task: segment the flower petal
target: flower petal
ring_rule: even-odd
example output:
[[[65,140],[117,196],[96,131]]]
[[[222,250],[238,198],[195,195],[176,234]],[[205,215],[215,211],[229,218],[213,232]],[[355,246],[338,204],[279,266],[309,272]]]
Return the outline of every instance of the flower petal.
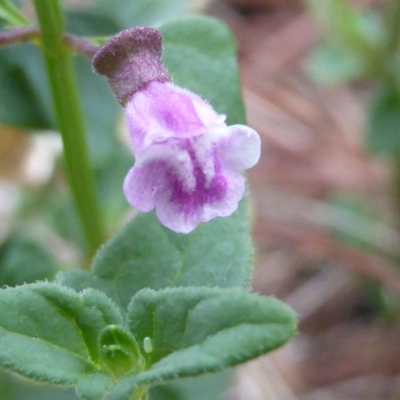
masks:
[[[175,181],[179,182],[183,189],[187,191],[193,190],[195,185],[195,180],[192,166],[192,162],[188,153],[179,149],[179,142],[172,139],[169,142],[157,144],[148,147],[141,153],[134,166],[128,173],[124,182],[124,192],[127,199],[130,204],[139,210],[145,212],[149,211],[155,207],[159,198],[169,196],[173,187]]]
[[[244,180],[239,172],[222,169],[216,154],[212,152],[212,146],[206,138],[192,138],[185,141],[172,138],[165,142],[151,145],[142,152],[135,165],[129,172],[124,183],[124,192],[130,204],[141,211],[147,212],[155,207],[160,221],[169,228],[177,232],[187,233],[196,228],[199,223],[208,221],[217,216],[227,216],[235,211],[244,191]]]
[[[217,123],[223,123],[224,117],[215,113],[213,109],[198,96],[169,83],[162,83],[154,81],[150,83],[146,89],[138,92],[128,101],[125,111],[134,148],[135,155],[139,154],[144,148],[153,143],[164,141],[172,137],[187,138],[193,137],[201,135],[207,125]]]
[[[150,168],[148,164],[136,166],[130,169],[125,179],[123,187],[126,198],[131,205],[141,211],[146,212],[150,211],[155,207],[157,198],[160,192],[162,192],[165,187],[164,171],[165,167],[163,162],[153,162]]]
[[[261,146],[261,142],[258,133],[251,128],[244,125],[233,125],[226,128],[226,133],[219,138],[216,145],[220,160],[223,167],[233,170],[240,171],[250,168],[256,164],[260,158]]]
[[[189,206],[181,207],[180,204],[169,197],[162,197],[157,203],[157,215],[161,223],[173,231],[180,233],[188,233],[194,230],[200,223],[209,221],[214,218],[220,216],[222,217],[230,215],[237,209],[238,204],[244,193],[244,178],[238,173],[236,174],[223,175],[223,182],[219,182],[223,188],[224,195],[217,198],[211,190],[207,201],[203,202],[198,199],[196,192],[192,192]]]

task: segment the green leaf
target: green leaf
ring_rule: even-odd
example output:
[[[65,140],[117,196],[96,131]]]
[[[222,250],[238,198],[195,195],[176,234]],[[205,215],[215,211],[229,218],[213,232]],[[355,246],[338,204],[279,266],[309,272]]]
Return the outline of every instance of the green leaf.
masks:
[[[394,156],[399,154],[400,148],[400,94],[396,85],[382,85],[375,94],[371,103],[368,114],[366,140],[368,149],[375,153]]]
[[[162,226],[153,212],[145,214],[140,214],[129,223],[99,251],[94,260],[92,273],[80,271],[71,271],[63,273],[58,276],[61,282],[80,291],[87,287],[92,287],[103,291],[122,308],[126,308],[133,295],[141,289],[147,287],[155,289],[184,286],[237,287],[247,288],[249,282],[252,265],[252,256],[253,252],[249,232],[249,223],[245,201],[241,202],[238,210],[231,217],[217,218],[205,224],[201,224],[196,230],[189,234],[177,234]]]
[[[227,124],[245,123],[245,116],[241,94],[239,77],[236,56],[236,46],[233,36],[225,25],[214,19],[202,17],[193,17],[165,24],[159,28],[164,38],[164,45],[163,60],[173,79],[174,83],[199,94],[213,106],[219,113],[227,114]]]
[[[49,129],[54,128],[54,120],[52,112],[50,111],[51,99],[49,94],[44,65],[39,52],[35,47],[28,43],[0,49],[0,85],[2,89],[0,100],[0,121],[7,124],[26,128],[39,129]],[[27,64],[26,60],[29,60],[29,69]]]
[[[121,327],[117,325],[109,325],[100,332],[99,342],[103,364],[107,366],[107,369],[113,372],[115,376],[120,376],[129,371],[136,370],[143,370],[145,365],[144,360],[135,339],[131,334]]]
[[[65,14],[66,31],[79,36],[86,36],[90,37],[95,36],[111,36],[120,30],[119,24],[115,20],[112,15],[104,13],[103,15],[97,8],[83,9],[74,7],[70,10],[68,10]]]
[[[13,374],[7,373],[4,371],[0,371],[1,400],[56,400],[78,400],[77,396],[72,388],[57,387],[30,382],[25,379],[20,379]]]
[[[38,129],[42,130],[56,129],[53,107],[44,66],[39,49],[28,43],[0,50],[0,84],[2,88],[2,95],[0,99],[0,122],[29,129]],[[84,112],[91,158],[95,167],[100,167],[109,162],[109,158],[118,150],[122,148],[116,137],[115,132],[120,109],[105,80],[100,76],[92,72],[90,60],[76,57],[75,62],[76,75]],[[25,61],[29,59],[29,64]]]
[[[357,79],[364,79],[373,78],[380,74],[382,66],[381,62],[386,40],[386,30],[381,16],[375,12],[356,12],[347,0],[308,0],[307,4],[311,13],[323,31],[323,42],[311,54],[308,61],[308,71],[317,83],[338,84]]]
[[[77,210],[74,204],[74,201],[70,192],[65,193],[65,190],[58,191],[56,187],[53,187],[54,194],[49,198],[47,206],[43,213],[43,217],[56,232],[62,237],[79,248],[79,247],[83,248],[85,242]]]
[[[153,25],[169,19],[176,18],[177,15],[182,15],[188,11],[188,0],[170,0],[167,2],[164,0],[115,0],[111,2],[107,0],[95,0],[94,3],[96,12],[102,15],[106,15],[111,17],[119,24],[120,29],[124,29],[136,26],[144,26]]]
[[[122,189],[122,184],[127,172],[133,165],[133,160],[132,151],[124,146],[120,145],[114,147],[113,151],[109,149],[109,156],[106,162],[103,162],[100,168],[95,171],[99,197],[101,206],[104,211],[104,218],[107,226],[110,232],[115,232],[120,226],[120,221],[126,213],[127,206],[127,202]]]
[[[97,371],[92,373],[82,375],[79,379],[76,387],[76,391],[78,395],[80,400],[97,400],[102,399],[107,389],[110,385],[110,376],[106,373]]]
[[[188,235],[176,234],[161,226],[154,214],[139,215],[120,232],[99,252],[94,261],[92,273],[74,271],[60,275],[61,282],[80,291],[89,286],[106,292],[120,307],[125,308],[134,294],[144,287],[159,289],[169,286],[199,286],[246,287],[249,283],[252,265],[252,250],[245,199],[235,214],[226,218],[217,218],[210,222],[199,226],[195,231]],[[227,114],[229,123],[243,123],[245,119],[236,60],[236,46],[231,34],[224,25],[213,19],[201,17],[193,17],[163,25],[160,29],[164,36],[164,61],[169,69],[175,83],[197,92],[210,102],[219,112]]]
[[[167,384],[156,386],[150,390],[150,400],[220,400],[225,397],[224,393],[229,387],[232,382],[232,370],[228,370],[193,378],[188,378],[174,381]]]
[[[58,270],[58,263],[52,255],[36,242],[29,238],[17,235],[7,238],[0,248],[0,286],[14,286],[21,285],[25,283],[32,283],[39,280],[49,280],[53,279]]]
[[[370,63],[357,53],[345,49],[331,43],[324,43],[313,50],[308,57],[306,63],[306,71],[317,84],[336,85],[365,78],[370,74]]]
[[[167,289],[158,292],[150,289],[144,289],[134,296],[128,310],[129,325],[139,344],[147,338],[152,339],[154,351],[147,355],[147,371],[126,375],[113,386],[105,398],[109,400],[127,400],[133,389],[140,385],[152,385],[181,377],[194,376],[227,368],[249,360],[277,348],[291,338],[296,329],[296,319],[293,311],[287,306],[275,299],[263,297],[240,290],[196,287]]]
[[[102,293],[92,290],[87,290],[79,294],[62,286],[50,283],[38,283],[0,290],[0,365],[26,377],[45,382],[63,385],[74,385],[87,374],[94,373],[100,369],[100,352],[98,339],[100,331],[109,325],[118,325],[122,323],[121,317],[115,305]]]
[[[307,3],[309,9],[314,18],[325,32],[328,40],[332,42],[339,43],[349,50],[366,54],[373,53],[382,45],[385,38],[385,29],[381,18],[377,13],[369,12],[357,12],[353,6],[351,6],[348,0],[308,0]]]
[[[111,92],[107,83],[100,75],[93,73],[90,61],[77,56],[75,60],[75,65],[78,85],[82,102],[83,109],[86,121],[87,135],[91,157],[94,167],[99,167],[108,162],[110,156],[118,149],[122,147],[116,137],[116,128],[118,117],[120,112],[120,108]]]

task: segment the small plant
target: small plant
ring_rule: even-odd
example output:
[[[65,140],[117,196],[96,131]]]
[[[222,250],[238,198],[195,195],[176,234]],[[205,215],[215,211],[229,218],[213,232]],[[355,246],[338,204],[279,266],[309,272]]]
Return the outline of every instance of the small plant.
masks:
[[[32,193],[21,211],[20,228],[4,249],[3,264],[10,274],[4,274],[0,294],[0,366],[34,381],[76,388],[78,398],[88,400],[144,400],[149,398],[149,388],[182,377],[192,377],[229,368],[275,349],[290,339],[296,330],[296,319],[292,310],[277,300],[247,292],[252,269],[252,250],[243,171],[257,163],[261,143],[256,132],[246,126],[236,65],[234,41],[225,26],[210,18],[190,17],[163,24],[157,28],[139,27],[122,31],[112,38],[88,39],[66,33],[63,15],[57,0],[34,0],[39,29],[9,1],[1,0],[0,17],[7,23],[0,35],[0,44],[10,46],[3,49],[2,70],[5,90],[0,103],[0,118],[3,122],[30,129],[58,128],[63,141],[64,161],[57,169],[65,173],[72,195],[61,195],[56,181],[52,180],[35,194],[41,203],[40,212],[35,213],[38,203]],[[85,256],[79,266],[61,266],[34,239],[21,239],[21,227],[30,226],[41,217],[48,221],[54,233],[75,244]],[[135,157],[133,168],[130,154],[113,135],[119,111],[104,78],[90,71],[90,61],[79,59],[73,64],[72,53],[79,53],[93,59],[94,70],[107,77],[115,96],[124,108]],[[121,195],[124,174],[124,193],[129,203],[141,212],[103,245],[103,241],[123,217],[127,206]],[[40,276],[31,273],[39,259],[41,263]],[[46,68],[45,74],[36,55],[42,53]],[[96,252],[89,270],[87,259]],[[82,13],[80,21],[87,21],[89,16]],[[47,94],[46,76],[52,99]],[[52,104],[54,113],[44,106]]]

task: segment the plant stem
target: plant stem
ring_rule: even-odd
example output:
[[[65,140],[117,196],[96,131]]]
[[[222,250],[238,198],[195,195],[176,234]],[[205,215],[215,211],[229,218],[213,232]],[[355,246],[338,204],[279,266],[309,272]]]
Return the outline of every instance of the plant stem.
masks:
[[[40,35],[39,30],[35,27],[22,27],[0,32],[0,46],[7,46],[19,42],[28,40],[37,39]]]
[[[58,127],[62,136],[67,176],[73,195],[87,243],[88,250],[92,255],[103,241],[103,232],[96,192],[94,177],[90,165],[88,148],[86,140],[84,120],[77,87],[71,56],[67,47],[63,44],[64,24],[60,6],[58,0],[34,0],[34,3],[42,37],[42,49],[46,64],[48,77],[51,89]]]
[[[37,27],[29,26],[14,28],[0,32],[0,47],[14,44],[23,41],[31,40],[39,43],[38,39],[41,37],[39,29]],[[65,34],[63,37],[63,44],[71,50],[91,59],[92,59],[99,47],[95,45],[88,40],[71,34]]]

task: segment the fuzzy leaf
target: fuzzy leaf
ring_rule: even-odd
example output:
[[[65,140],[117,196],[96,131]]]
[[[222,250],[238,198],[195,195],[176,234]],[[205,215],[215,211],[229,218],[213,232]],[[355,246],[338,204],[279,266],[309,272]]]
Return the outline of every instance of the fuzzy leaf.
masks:
[[[58,269],[58,264],[53,255],[52,255],[32,239],[18,235],[13,235],[6,240],[0,247],[0,286],[14,286],[26,283],[31,283],[40,280],[53,279]]]
[[[48,85],[46,80],[45,69],[39,52],[31,44],[27,43],[11,47],[0,49],[0,82],[2,89],[2,94],[0,100],[0,121],[3,123],[20,127],[39,129],[49,129],[54,128],[54,121],[52,113],[48,111],[50,109],[51,99],[48,92]],[[29,58],[29,68],[27,68],[27,61]]]
[[[36,382],[29,381],[25,379],[21,379],[14,374],[8,373],[4,371],[0,371],[0,376],[1,398],[3,400],[75,400],[79,400],[73,388],[57,387],[48,385],[44,385]]]
[[[233,377],[232,370],[228,370],[217,373],[208,374],[194,378],[188,378],[177,380],[167,384],[153,387],[150,391],[150,400],[220,400],[225,397],[224,394],[232,384],[232,379]]]
[[[396,86],[382,85],[376,92],[371,104],[368,114],[366,143],[369,149],[374,153],[394,156],[398,156],[400,149],[400,96]]]
[[[188,12],[188,2],[185,0],[170,0],[167,2],[164,0],[115,0],[111,2],[107,0],[94,0],[95,9],[96,13],[112,17],[119,25],[122,30],[134,26],[148,26],[169,19],[176,18],[177,15],[181,15]]]
[[[296,327],[296,319],[293,311],[287,306],[275,299],[263,297],[235,289],[185,288],[166,289],[158,292],[150,289],[144,289],[135,295],[128,309],[129,326],[139,343],[144,343],[145,338],[150,338],[153,344],[154,351],[147,355],[147,371],[126,375],[113,386],[105,398],[109,400],[127,400],[134,388],[140,385],[152,385],[181,377],[194,376],[223,369],[239,364],[277,348],[287,341],[294,334]]]
[[[115,305],[100,292],[92,290],[87,290],[80,294],[59,285],[48,283],[39,283],[0,290],[0,365],[10,370],[35,380],[64,385],[72,385],[87,374],[99,370],[100,350],[98,344],[98,333],[107,326],[121,324],[121,317]]]
[[[76,391],[78,395],[80,400],[97,400],[102,399],[105,392],[110,385],[110,377],[107,373],[103,372],[96,372],[92,373],[86,374],[80,376],[76,387]]]
[[[245,114],[241,95],[240,84],[236,55],[236,46],[233,36],[225,25],[214,19],[202,17],[191,17],[163,25],[159,28],[164,38],[163,60],[175,84],[188,89],[200,95],[212,105],[218,113],[227,115],[227,124],[236,124],[245,123]]]
[[[173,286],[198,286],[247,287],[250,279],[253,252],[249,232],[249,225],[246,200],[243,200],[237,212],[227,218],[217,218],[206,224],[202,224],[193,232],[187,235],[176,234],[161,226],[153,213],[138,216],[133,220],[103,247],[94,260],[92,273],[72,271],[58,276],[62,283],[79,291],[89,286],[103,291],[124,309],[134,294],[139,290],[146,287],[157,289]],[[175,83],[199,93],[206,99],[221,113],[226,113],[230,123],[245,123],[244,111],[241,97],[238,71],[236,61],[236,46],[230,33],[224,25],[210,18],[193,17],[163,25],[160,29],[164,36],[164,61]]]
[[[101,249],[94,260],[92,273],[77,271],[66,272],[59,275],[61,282],[80,291],[87,287],[92,287],[103,291],[121,307],[126,308],[133,295],[142,288],[162,289],[167,287],[190,286],[247,287],[250,276],[253,252],[250,239],[247,211],[243,201],[238,211],[228,218],[217,218],[206,224],[202,224],[193,232],[187,235],[174,233],[160,224],[154,213],[140,214],[129,223]]]

